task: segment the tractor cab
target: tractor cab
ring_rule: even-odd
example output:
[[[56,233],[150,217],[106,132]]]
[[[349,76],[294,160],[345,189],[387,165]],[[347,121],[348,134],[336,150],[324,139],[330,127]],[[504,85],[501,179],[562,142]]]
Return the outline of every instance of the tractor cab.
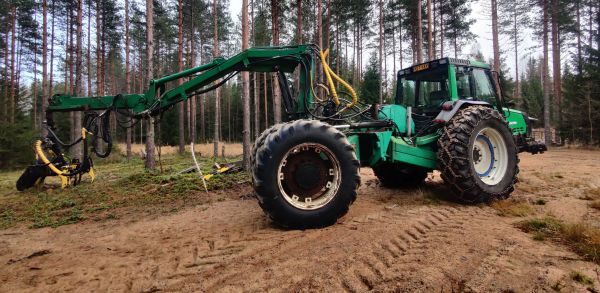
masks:
[[[531,133],[532,124],[536,119],[530,117],[522,111],[505,107],[497,79],[490,66],[482,62],[451,58],[442,58],[410,67],[399,71],[397,77],[397,90],[395,100],[395,104],[407,109],[407,115],[413,126],[415,133],[426,135],[435,132],[436,128],[431,126],[437,123],[446,123],[462,108],[469,105],[481,105],[491,107],[498,111],[508,123],[510,129],[521,152],[542,153],[546,150],[546,146],[534,140]]]
[[[442,109],[443,103],[461,100],[485,102],[498,109],[501,104],[501,100],[497,92],[493,76],[489,65],[480,62],[449,58],[442,58],[410,67],[399,71],[397,81],[397,91],[394,103],[412,108],[412,113],[432,117],[431,121]]]

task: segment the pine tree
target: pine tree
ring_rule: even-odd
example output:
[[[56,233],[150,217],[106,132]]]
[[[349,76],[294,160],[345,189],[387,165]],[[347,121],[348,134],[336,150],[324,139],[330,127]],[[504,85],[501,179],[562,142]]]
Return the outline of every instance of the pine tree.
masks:
[[[214,130],[213,144],[214,144],[213,151],[213,155],[216,159],[218,156],[218,151],[220,136],[220,115],[221,111],[220,102],[220,88],[216,88],[214,92],[215,101]],[[213,48],[213,57],[215,58],[220,55],[219,44],[219,36],[218,13],[218,6],[217,4],[218,0],[213,0],[213,17],[214,25]],[[216,83],[217,83],[221,80],[217,80]]]
[[[246,71],[242,71],[242,83],[243,91],[242,95],[243,103],[243,156],[244,168],[249,171],[250,165],[250,94],[249,73]],[[248,3],[248,0],[243,0],[242,7],[242,50],[248,49],[249,45]]]
[[[153,0],[146,0],[146,41],[147,45],[146,50],[147,74],[146,78],[150,81],[153,77],[154,61],[153,57],[154,49],[154,13]],[[146,128],[146,154],[145,167],[151,170],[155,170],[155,154],[154,131],[154,119],[148,116]]]

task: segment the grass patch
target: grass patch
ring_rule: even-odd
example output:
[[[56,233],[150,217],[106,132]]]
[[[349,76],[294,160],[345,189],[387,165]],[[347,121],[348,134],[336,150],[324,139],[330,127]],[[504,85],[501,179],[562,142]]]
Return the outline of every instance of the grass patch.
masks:
[[[534,204],[537,205],[544,205],[548,202],[544,199],[538,199],[534,201]]]
[[[23,192],[16,191],[15,182],[22,172],[18,171],[0,173],[0,230],[23,224],[33,228],[52,227],[75,223],[85,220],[112,219],[118,218],[120,213],[138,210],[148,214],[159,214],[170,211],[176,211],[185,206],[215,202],[227,196],[235,196],[235,187],[244,182],[249,182],[249,174],[244,172],[224,175],[216,175],[206,182],[209,190],[230,190],[231,194],[216,196],[206,193],[197,173],[176,175],[177,171],[187,168],[193,164],[189,156],[169,155],[162,158],[164,172],[145,172],[142,159],[134,158],[130,163],[122,159],[96,164],[96,181],[92,184],[85,175],[82,184],[62,190],[58,187],[47,187],[58,183],[58,178],[48,178],[46,187],[40,190],[33,188]],[[212,159],[202,159],[200,163],[205,174],[212,172]]]
[[[570,276],[572,280],[579,283],[583,285],[593,285],[594,281],[592,278],[582,273],[577,271],[574,271],[570,273]]]
[[[517,227],[526,232],[533,234],[534,240],[542,241],[548,239],[562,243],[568,246],[575,252],[587,260],[600,264],[600,229],[583,223],[571,224],[563,223],[552,217],[546,217],[528,220],[517,223]]]
[[[494,201],[491,205],[491,207],[498,211],[498,215],[507,217],[509,216],[518,217],[524,217],[533,214],[534,212],[533,208],[528,204],[524,202],[512,199],[508,200]]]

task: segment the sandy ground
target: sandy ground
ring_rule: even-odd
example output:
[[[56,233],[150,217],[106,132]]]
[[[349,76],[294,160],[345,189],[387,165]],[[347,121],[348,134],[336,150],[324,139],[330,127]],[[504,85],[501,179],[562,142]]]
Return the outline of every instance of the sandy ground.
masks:
[[[25,291],[37,292],[52,291],[128,291],[141,292],[176,291],[213,292],[265,291],[360,292],[366,291],[429,292],[552,292],[555,284],[560,283],[564,292],[585,292],[586,288],[570,280],[569,273],[578,270],[596,278],[595,264],[584,261],[565,247],[551,242],[539,242],[514,227],[515,222],[524,218],[500,217],[495,210],[487,206],[461,206],[430,195],[449,192],[439,184],[439,177],[434,174],[423,189],[410,191],[387,189],[379,186],[370,169],[361,169],[363,179],[358,198],[347,215],[335,225],[324,229],[304,231],[286,231],[274,227],[265,217],[250,193],[250,187],[241,188],[227,200],[189,208],[171,215],[140,218],[135,214],[111,221],[87,222],[56,228],[35,229],[17,228],[0,232],[0,292]],[[526,185],[521,184],[513,196],[524,200],[544,198],[548,204],[536,207],[538,213],[552,214],[565,220],[600,224],[600,212],[587,208],[587,202],[577,198],[584,188],[599,186],[600,152],[555,150],[541,156],[521,155],[521,171]],[[593,285],[600,288],[600,276]]]

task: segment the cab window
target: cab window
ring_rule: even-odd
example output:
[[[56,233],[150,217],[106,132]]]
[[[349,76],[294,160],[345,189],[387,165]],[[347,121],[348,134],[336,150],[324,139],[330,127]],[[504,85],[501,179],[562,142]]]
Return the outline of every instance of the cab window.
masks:
[[[491,79],[487,72],[482,69],[477,68],[472,70],[472,76],[474,81],[474,85],[475,92],[474,97],[478,100],[487,102],[493,105],[497,104],[496,103],[496,97],[493,86],[492,87]]]
[[[435,110],[439,111],[439,108],[443,102],[450,100],[450,96],[448,88],[448,76],[447,71],[448,69],[445,65],[438,68],[430,69],[425,71],[413,73],[400,77],[398,85],[399,89],[399,103],[406,106],[412,106],[416,112],[422,111],[425,112]]]

